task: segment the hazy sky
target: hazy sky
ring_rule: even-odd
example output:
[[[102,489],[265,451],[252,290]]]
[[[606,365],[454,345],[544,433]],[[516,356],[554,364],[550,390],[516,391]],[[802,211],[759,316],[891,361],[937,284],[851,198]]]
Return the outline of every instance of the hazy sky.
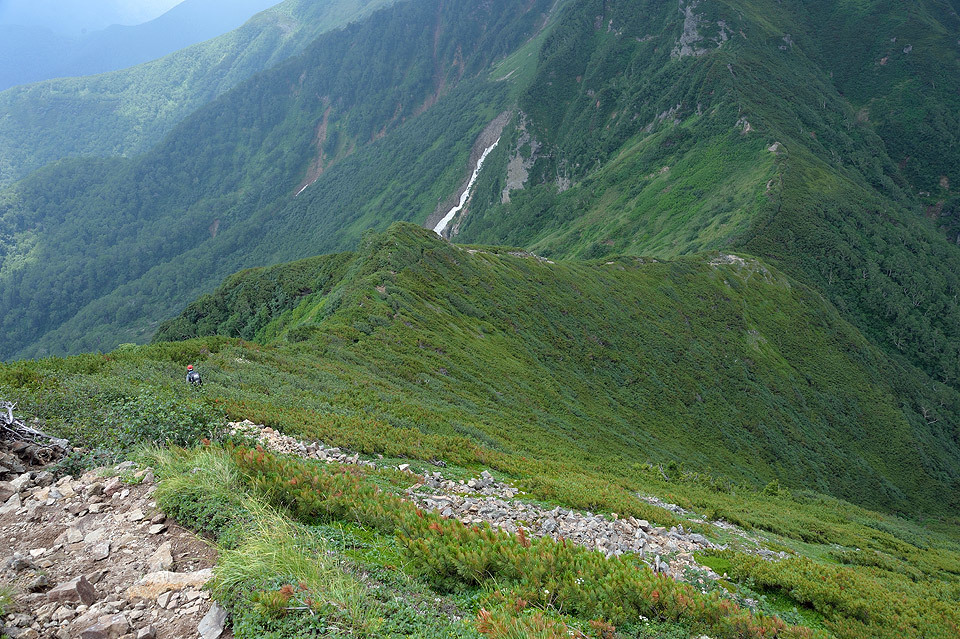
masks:
[[[113,24],[137,24],[153,19],[181,2],[183,0],[0,0],[0,24],[16,24],[36,26],[44,26],[63,33],[77,34],[85,30],[97,30]]]

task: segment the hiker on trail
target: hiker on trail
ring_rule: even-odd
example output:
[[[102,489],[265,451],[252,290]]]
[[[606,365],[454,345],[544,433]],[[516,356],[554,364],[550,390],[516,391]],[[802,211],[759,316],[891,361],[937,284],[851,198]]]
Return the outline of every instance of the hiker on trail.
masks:
[[[194,370],[193,365],[188,365],[187,370],[186,379],[187,383],[197,386],[201,386],[202,382],[201,378],[198,372]]]

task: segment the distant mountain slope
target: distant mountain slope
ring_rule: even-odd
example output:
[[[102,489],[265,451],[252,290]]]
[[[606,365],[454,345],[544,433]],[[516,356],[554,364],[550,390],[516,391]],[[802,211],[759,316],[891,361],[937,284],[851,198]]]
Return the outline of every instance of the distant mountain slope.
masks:
[[[407,218],[431,209],[453,188],[478,131],[504,107],[507,85],[481,82],[476,77],[539,30],[553,2],[542,0],[520,8],[501,1],[481,6],[432,0],[399,4],[343,29],[322,36],[299,57],[252,79],[191,116],[150,153],[134,160],[69,160],[34,173],[0,197],[0,302],[3,330],[11,337],[0,346],[4,358],[29,346],[33,354],[90,348],[111,348],[120,342],[141,340],[153,331],[148,323],[167,316],[233,271],[259,264],[289,260],[351,245],[369,224]],[[293,197],[318,171],[323,177],[299,197]],[[55,335],[64,322],[78,322]]]
[[[942,199],[960,176],[960,146],[952,141],[960,127],[960,51],[956,12],[940,0],[911,3],[907,12],[889,3],[693,2],[674,5],[651,2],[638,7],[607,3],[604,15],[591,3],[580,3],[544,44],[533,84],[520,100],[521,112],[486,165],[467,215],[452,225],[457,241],[524,245],[545,255],[596,257],[616,252],[668,256],[708,249],[739,247],[774,261],[798,279],[817,284],[877,345],[914,363],[945,384],[960,384],[960,251],[925,218],[923,202],[931,182],[943,183]],[[907,54],[904,43],[883,65],[873,54],[889,50],[891,33],[916,41]],[[924,103],[911,106],[925,82],[932,88]],[[915,172],[903,168],[903,154],[915,156]],[[860,44],[869,34],[871,44],[865,53]],[[868,33],[870,25],[883,27],[882,34]]]
[[[287,0],[255,17],[234,31],[133,68],[95,76],[54,80],[12,88],[0,94],[0,187],[4,187],[43,165],[63,158],[86,155],[94,156],[135,155],[146,151],[190,113],[250,77],[301,51],[320,34],[362,17],[394,0]],[[263,0],[251,0],[261,4],[274,4]],[[18,69],[11,68],[8,73],[20,73]],[[56,53],[56,42],[50,48]]]
[[[94,2],[87,0],[4,0],[0,5],[0,25],[21,25],[41,27],[65,36],[77,36],[87,32],[96,31],[115,24],[128,25],[136,25],[156,18],[184,0],[98,0]]]
[[[15,85],[57,78],[89,75],[122,69],[155,59],[196,43],[218,36],[238,27],[257,12],[276,4],[280,0],[186,0],[161,16],[147,22],[131,26],[115,25],[74,38],[60,35],[38,27],[11,25],[0,26],[0,31],[5,37],[0,40],[0,91]],[[39,36],[39,42],[32,41]]]

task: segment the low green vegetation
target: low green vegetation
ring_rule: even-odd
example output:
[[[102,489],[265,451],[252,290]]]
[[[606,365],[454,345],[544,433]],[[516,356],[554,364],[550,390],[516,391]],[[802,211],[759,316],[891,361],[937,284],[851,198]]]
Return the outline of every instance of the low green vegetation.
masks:
[[[3,583],[0,586],[0,614],[5,615],[13,608],[15,597],[15,592],[14,588],[7,584]]]
[[[185,489],[184,473],[194,486],[209,489],[222,508],[208,520],[189,519],[199,530],[214,531],[209,522],[226,517],[245,527],[242,540],[223,543],[212,591],[236,614],[236,636],[275,636],[334,627],[363,636],[469,637],[477,631],[489,637],[532,636],[614,636],[615,624],[627,625],[640,619],[676,624],[687,631],[707,631],[717,637],[818,636],[808,629],[791,627],[774,618],[753,615],[715,593],[708,597],[690,586],[655,574],[631,558],[605,559],[602,554],[546,539],[536,540],[463,525],[425,513],[372,483],[366,473],[277,458],[258,449],[209,447],[190,451],[159,452],[152,455],[162,479],[157,502],[171,513],[196,512],[201,493]],[[399,559],[405,576],[422,578],[441,594],[473,608],[477,630],[427,611],[428,624],[410,614],[385,618],[384,599],[405,580],[394,563],[374,569],[393,574],[390,580],[374,582],[387,596],[371,594],[364,566],[375,557],[367,552],[365,561],[336,552],[327,535],[332,523],[366,532],[361,546],[396,547],[396,555],[378,554],[377,559]],[[233,497],[222,499],[226,489]]]
[[[769,597],[759,610],[844,637],[867,636],[891,619],[901,636],[950,636],[960,579],[960,542],[952,489],[924,467],[951,473],[956,448],[896,399],[914,388],[901,367],[874,349],[819,296],[760,262],[711,254],[663,262],[631,258],[551,263],[508,248],[454,246],[411,224],[368,237],[357,253],[240,274],[189,309],[190,322],[175,320],[164,330],[180,330],[192,323],[227,332],[253,329],[259,343],[220,334],[109,352],[0,365],[0,393],[46,428],[91,449],[72,464],[124,455],[136,438],[179,444],[219,439],[226,419],[250,419],[289,434],[389,460],[445,461],[453,476],[474,476],[485,467],[520,486],[530,499],[596,512],[635,516],[668,527],[682,523],[740,551],[721,555],[733,597]],[[238,449],[233,457],[211,446],[194,453],[166,453],[158,498],[172,515],[231,550],[242,547],[268,504],[312,532],[289,556],[326,549],[358,562],[381,562],[377,578],[409,593],[432,587],[474,619],[473,631],[497,637],[595,631],[589,622],[612,623],[625,636],[682,636],[692,628],[712,628],[718,636],[767,626],[717,599],[654,585],[626,557],[611,563],[537,541],[537,552],[557,553],[556,576],[534,560],[522,541],[431,519],[412,525],[395,493],[405,488],[402,475],[386,471],[360,476]],[[228,598],[244,601],[248,632],[288,632],[302,618],[276,612],[312,599],[290,576],[257,574],[236,577]],[[573,564],[609,586],[626,607],[614,610],[561,578]],[[735,524],[791,559],[756,565],[743,538],[707,524],[719,518]],[[822,568],[864,598],[863,609],[806,584]],[[391,597],[357,603],[358,627],[375,629]],[[645,502],[637,495],[655,495],[702,516],[690,519]],[[203,374],[203,388],[190,388],[182,379],[188,362]],[[342,603],[324,612],[346,629]],[[442,544],[448,536],[469,552],[461,556]],[[922,452],[908,467],[899,447]],[[486,574],[497,575],[503,591],[498,599]],[[563,597],[563,607],[544,597],[539,588]],[[862,507],[909,513],[912,521]],[[294,301],[275,302],[288,285]],[[651,587],[669,598],[654,606]],[[193,476],[197,467],[217,489]],[[338,524],[360,528],[338,534]]]
[[[568,262],[553,264],[492,249],[451,247],[427,231],[406,225],[370,239],[336,285],[304,297],[294,310],[277,310],[263,332],[283,337],[266,356],[279,368],[295,370],[312,358],[359,367],[371,394],[332,391],[356,378],[341,368],[335,381],[317,381],[322,393],[284,402],[282,430],[326,439],[353,421],[383,416],[390,423],[438,434],[467,436],[502,453],[519,453],[539,460],[572,462],[628,476],[636,464],[682,462],[692,470],[714,469],[727,477],[761,486],[775,478],[794,488],[812,488],[870,505],[922,511],[921,502],[951,508],[931,482],[940,472],[954,473],[956,448],[947,432],[929,428],[923,438],[913,439],[923,416],[900,405],[899,396],[922,397],[931,391],[911,386],[898,365],[886,359],[810,291],[754,260],[725,261],[714,255],[658,263],[626,258],[592,264]],[[168,326],[208,325],[207,314],[226,327],[243,321],[223,314],[220,301],[247,287],[240,278],[194,306]],[[265,420],[275,398],[227,388],[248,414]],[[365,411],[319,423],[312,415],[341,400]],[[388,452],[385,436],[351,444],[364,452]],[[924,450],[919,464],[904,465],[909,456],[890,451],[918,445]],[[325,277],[324,262],[315,263],[317,277]],[[298,273],[310,265],[298,263],[290,267]]]
[[[832,564],[799,556],[769,562],[735,551],[710,551],[699,559],[723,574],[733,599],[717,588],[706,594],[691,586],[653,573],[629,555],[612,558],[565,543],[467,526],[420,511],[397,495],[410,480],[377,471],[285,459],[245,446],[208,446],[189,450],[154,451],[148,455],[162,479],[156,497],[163,508],[198,531],[212,534],[222,548],[212,592],[234,611],[237,637],[275,636],[334,627],[363,636],[469,637],[584,636],[612,638],[686,636],[704,632],[714,637],[790,636],[887,637],[949,637],[957,628],[958,573],[954,569],[906,578],[888,567]],[[772,617],[749,613],[732,601],[747,592],[792,622],[814,627],[796,627]],[[742,493],[740,497],[755,507],[757,494]],[[442,615],[437,603],[457,616]],[[789,496],[783,495],[784,508],[789,510]],[[404,606],[415,604],[419,614]]]

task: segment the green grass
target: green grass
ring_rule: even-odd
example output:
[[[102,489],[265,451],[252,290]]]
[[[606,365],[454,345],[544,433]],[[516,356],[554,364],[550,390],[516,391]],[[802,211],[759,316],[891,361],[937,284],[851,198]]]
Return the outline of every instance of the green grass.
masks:
[[[393,538],[343,522],[322,527],[302,525],[267,504],[256,491],[251,491],[231,457],[215,446],[190,449],[150,449],[140,452],[141,459],[155,465],[160,479],[156,494],[160,507],[190,528],[213,539],[218,546],[218,559],[211,594],[232,611],[234,635],[245,638],[307,636],[338,632],[366,637],[469,638],[479,636],[469,625],[449,618],[449,611],[462,604],[458,602],[437,603],[438,595],[403,573]],[[359,553],[354,550],[360,546],[370,551]]]
[[[16,590],[11,586],[7,584],[0,584],[0,614],[4,615],[10,612],[15,606],[15,602]]]

